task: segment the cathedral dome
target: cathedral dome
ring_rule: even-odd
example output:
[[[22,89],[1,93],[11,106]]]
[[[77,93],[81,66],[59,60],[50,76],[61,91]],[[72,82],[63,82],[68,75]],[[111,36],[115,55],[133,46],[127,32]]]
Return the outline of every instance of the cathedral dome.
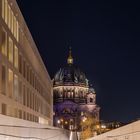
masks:
[[[71,50],[70,50],[68,59],[67,60],[67,65],[64,67],[59,69],[59,71],[55,74],[54,79],[54,86],[61,85],[75,85],[88,86],[88,81],[84,73],[77,67],[73,64],[73,59],[71,54]]]

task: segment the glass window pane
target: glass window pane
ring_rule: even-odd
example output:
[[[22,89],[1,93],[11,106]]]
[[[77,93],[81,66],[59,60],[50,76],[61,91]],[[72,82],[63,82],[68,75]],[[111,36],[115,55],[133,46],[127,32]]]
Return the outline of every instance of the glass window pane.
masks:
[[[2,86],[2,94],[4,94],[5,96],[6,92],[6,69],[4,65],[2,65],[2,84],[1,82]]]
[[[8,53],[9,61],[13,63],[13,41],[9,36],[9,46]]]
[[[7,56],[7,35],[6,31],[2,28],[2,37],[1,35],[2,39],[2,54],[6,56]]]
[[[18,99],[18,79],[17,75],[14,75],[14,97],[17,102]]]
[[[15,45],[14,48],[14,65],[18,70],[18,49]]]
[[[9,68],[8,75],[8,86],[9,90],[8,94],[10,98],[12,98],[13,92],[13,71],[10,69]]]

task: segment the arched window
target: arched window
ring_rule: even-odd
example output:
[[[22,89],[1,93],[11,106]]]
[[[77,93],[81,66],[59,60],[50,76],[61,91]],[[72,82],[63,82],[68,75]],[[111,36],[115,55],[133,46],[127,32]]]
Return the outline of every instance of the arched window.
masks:
[[[93,101],[93,98],[90,98],[90,103],[94,102]]]

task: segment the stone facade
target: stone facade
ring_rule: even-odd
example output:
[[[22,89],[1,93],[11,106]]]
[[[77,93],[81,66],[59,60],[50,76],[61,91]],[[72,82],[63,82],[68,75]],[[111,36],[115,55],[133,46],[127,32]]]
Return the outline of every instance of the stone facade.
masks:
[[[94,89],[89,87],[88,81],[85,75],[78,67],[73,64],[73,60],[72,55],[70,49],[69,56],[67,61],[67,65],[59,70],[55,75],[53,81],[53,86],[54,106],[54,124],[55,126],[71,130],[76,130],[80,131],[81,128],[80,123],[83,119],[88,117],[88,115],[92,115],[92,117],[98,121],[99,121],[99,111],[100,109],[98,105],[96,105],[96,95]]]
[[[52,112],[53,104],[52,85],[51,80],[39,53],[26,24],[18,6],[15,0],[0,0],[0,112],[1,114],[26,120],[41,123],[52,125]]]

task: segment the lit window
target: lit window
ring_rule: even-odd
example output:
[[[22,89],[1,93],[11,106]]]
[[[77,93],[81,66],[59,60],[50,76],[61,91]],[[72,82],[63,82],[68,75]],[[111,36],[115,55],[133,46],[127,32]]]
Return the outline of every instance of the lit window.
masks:
[[[2,17],[4,20],[5,16],[5,4],[4,0],[2,0]]]
[[[17,35],[16,36],[17,30],[17,26],[16,28],[17,25],[15,15],[14,17],[14,35],[15,39]]]
[[[10,7],[10,24],[9,22],[10,26],[11,27],[9,27],[12,33],[13,33],[12,30],[13,26],[12,28],[12,21],[13,23],[12,17],[13,19],[13,13]]]
[[[13,71],[10,69],[9,68],[8,75],[8,83],[9,93],[8,91],[9,94],[10,99],[11,98],[13,94]]]
[[[15,100],[18,100],[18,79],[17,75],[14,75],[14,96]]]
[[[2,46],[2,54],[6,56],[7,56],[7,35],[6,31],[2,28],[2,36],[1,34],[2,40],[2,44],[1,42]]]
[[[17,21],[16,23],[16,38],[18,42],[19,40],[19,25]]]
[[[22,103],[22,83],[23,82],[19,81],[19,98],[18,96],[20,103]]]
[[[13,34],[14,24],[14,16],[12,11],[11,14],[11,30]]]
[[[4,3],[5,9],[4,7],[5,13],[5,21],[7,25],[8,15],[8,4],[7,0],[5,0],[5,5]]]
[[[14,48],[14,65],[18,70],[18,49],[15,45]]]
[[[9,60],[12,64],[13,60],[13,41],[9,36],[9,47],[8,54]]]
[[[10,30],[10,27],[11,17],[11,13],[10,15],[11,12],[11,9],[9,5],[8,7],[8,26]]]

